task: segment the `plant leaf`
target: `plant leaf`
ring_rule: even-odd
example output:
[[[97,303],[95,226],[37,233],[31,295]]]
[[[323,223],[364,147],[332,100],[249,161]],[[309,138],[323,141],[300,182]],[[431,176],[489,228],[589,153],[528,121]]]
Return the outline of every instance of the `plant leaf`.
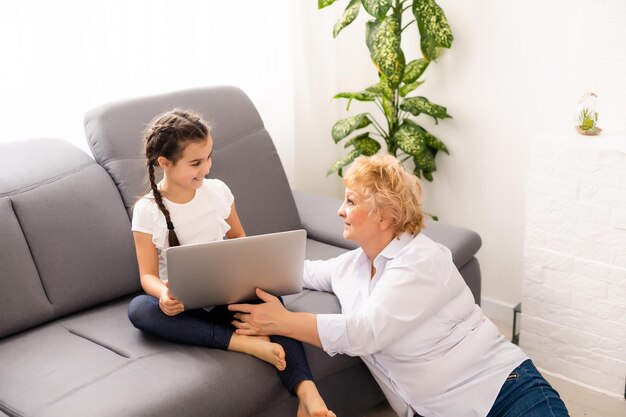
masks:
[[[413,160],[416,167],[420,167],[425,178],[429,177],[427,174],[436,171],[436,165],[435,161],[434,156],[430,150],[430,149],[426,148],[424,152],[423,152],[418,155],[413,155]],[[432,180],[432,175],[430,175],[430,182]]]
[[[433,181],[433,177],[431,172],[425,171],[423,171],[424,178],[431,182]],[[438,217],[436,216],[430,216],[434,219],[432,220],[438,221]]]
[[[386,118],[389,124],[390,125],[394,125],[396,121],[396,115],[394,106],[392,101],[383,96],[381,104]]]
[[[381,22],[375,21],[371,21],[367,22],[367,35],[366,40],[370,51],[370,55],[378,70],[388,78],[390,87],[395,89],[401,81],[404,69],[405,60],[404,55],[400,47],[401,33],[400,23],[397,17],[391,15]]]
[[[417,59],[410,62],[405,66],[402,82],[409,84],[414,82],[421,76],[431,62],[423,58],[420,59]]]
[[[402,123],[408,125],[403,128],[408,130],[419,137],[423,142],[431,151],[434,158],[439,150],[449,155],[449,151],[447,147],[443,142],[416,123],[409,119],[404,119],[406,120]]]
[[[366,22],[366,45],[371,52],[373,40],[373,34],[379,23],[375,20],[371,20]]]
[[[447,108],[430,102],[426,97],[412,97],[404,100],[400,107],[401,109],[409,112],[415,116],[417,116],[422,113],[430,115],[435,121],[437,123],[439,119],[452,118],[447,112]]]
[[[368,126],[371,122],[368,117],[366,113],[361,113],[361,114],[337,121],[332,129],[332,134],[333,140],[337,143],[347,136],[355,130]]]
[[[379,20],[383,20],[385,17],[391,5],[391,0],[362,0],[362,4],[368,13]]]
[[[425,82],[423,81],[415,81],[415,82],[408,84],[406,84],[401,87],[400,86],[399,92],[401,97],[405,97],[408,94],[413,91],[422,84]]]
[[[406,153],[413,156],[422,153],[426,150],[427,146],[421,133],[417,128],[417,125],[413,122],[409,120],[405,120],[395,133],[394,138],[400,149]]]
[[[367,91],[355,92],[343,92],[336,94],[333,98],[335,99],[340,98],[353,99],[359,101],[374,101],[377,95],[372,92],[365,90]]]
[[[378,97],[382,96],[383,92],[382,91],[382,86],[379,84],[381,83],[378,83],[366,88],[365,91],[369,92],[373,94],[377,97]]]
[[[363,155],[367,156],[371,156],[375,154],[380,150],[381,146],[377,141],[369,137],[369,133],[364,133],[349,140],[345,145],[345,147],[352,146],[357,150]]]
[[[321,9],[326,7],[334,3],[337,0],[318,0],[318,9]]]
[[[345,10],[343,15],[339,21],[334,25],[333,32],[333,38],[336,38],[340,31],[354,21],[358,14],[360,10],[360,6],[361,4],[360,0],[351,0]]]
[[[348,99],[346,110],[349,110],[352,100],[363,101],[374,101],[377,95],[368,91],[364,91],[362,92],[342,92],[337,94],[332,98],[335,99],[340,98],[344,98]]]
[[[423,131],[425,136],[424,139],[428,147],[434,149],[434,157],[437,151],[441,151],[449,155],[449,151],[447,147],[443,142],[433,135],[428,132],[423,128],[419,127]]]
[[[366,88],[366,91],[370,92],[378,96],[382,96],[386,98],[390,101],[394,100],[393,99],[394,91],[389,85],[387,78],[382,74],[379,75],[380,80],[379,83]]]
[[[336,171],[340,170],[347,165],[351,163],[360,155],[360,153],[357,149],[351,151],[348,155],[339,160],[331,167],[327,173],[327,175],[329,175]]]
[[[410,120],[405,120],[395,133],[394,138],[400,149],[406,153],[412,156],[417,168],[419,165],[419,169],[423,171],[435,171],[436,167],[433,153],[427,146],[424,133],[426,132],[416,124]]]
[[[427,60],[435,60],[438,56],[438,47],[450,48],[454,39],[450,28],[444,13],[440,6],[433,0],[414,0],[412,9],[417,21],[421,39],[421,47],[422,53]]]

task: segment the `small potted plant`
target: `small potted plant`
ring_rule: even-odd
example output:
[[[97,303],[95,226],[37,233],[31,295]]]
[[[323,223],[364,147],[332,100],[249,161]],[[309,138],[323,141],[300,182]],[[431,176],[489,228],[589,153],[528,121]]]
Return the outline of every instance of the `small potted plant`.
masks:
[[[602,129],[597,126],[598,117],[598,113],[596,110],[596,103],[597,95],[592,92],[587,92],[581,99],[577,108],[577,112],[576,119],[577,123],[576,128],[577,132],[583,135],[591,136],[598,135]]]

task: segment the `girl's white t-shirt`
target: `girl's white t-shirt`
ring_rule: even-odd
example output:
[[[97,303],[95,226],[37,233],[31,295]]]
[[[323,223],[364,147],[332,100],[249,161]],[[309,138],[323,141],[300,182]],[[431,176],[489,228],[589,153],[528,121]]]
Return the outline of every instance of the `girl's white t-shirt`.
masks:
[[[174,225],[176,234],[181,245],[202,243],[224,239],[230,228],[226,220],[230,214],[234,198],[228,186],[219,179],[204,179],[203,185],[197,190],[193,200],[183,204],[174,203],[163,197],[163,201],[170,214],[171,220]],[[132,231],[142,232],[152,235],[152,241],[157,248],[159,260],[159,275],[162,282],[167,280],[167,270],[165,252],[168,246],[168,231],[165,217],[154,200],[153,193],[150,192],[136,202],[133,210]]]

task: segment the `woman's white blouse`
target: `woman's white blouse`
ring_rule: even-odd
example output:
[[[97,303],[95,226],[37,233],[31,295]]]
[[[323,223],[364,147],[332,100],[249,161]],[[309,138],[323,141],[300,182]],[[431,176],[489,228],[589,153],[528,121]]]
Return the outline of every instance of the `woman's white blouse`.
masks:
[[[196,192],[193,199],[187,203],[181,204],[174,203],[163,197],[163,201],[170,214],[180,244],[184,245],[221,240],[231,228],[225,220],[230,214],[234,198],[228,186],[219,179],[204,179],[203,185]],[[167,270],[165,252],[168,246],[168,231],[165,217],[154,200],[153,193],[151,192],[136,202],[133,211],[132,230],[150,234],[158,252],[159,260],[159,274],[162,281],[167,281]]]
[[[518,347],[508,342],[483,314],[454,264],[449,250],[420,233],[414,237],[405,233],[388,245],[374,261],[375,275],[371,278],[371,263],[362,250],[358,249],[326,261],[306,261],[304,269],[304,287],[334,293],[340,300],[342,314],[317,314],[317,326],[323,349],[331,355],[341,353],[362,358],[383,390],[394,410],[401,416],[412,416],[415,411],[424,416],[460,417],[467,416],[484,417],[492,406],[499,391],[510,372],[528,358]]]

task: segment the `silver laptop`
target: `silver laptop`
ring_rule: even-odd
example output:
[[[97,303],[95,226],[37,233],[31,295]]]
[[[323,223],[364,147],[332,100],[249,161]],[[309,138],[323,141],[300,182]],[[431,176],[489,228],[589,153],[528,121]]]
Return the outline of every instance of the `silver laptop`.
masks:
[[[305,229],[284,232],[168,248],[166,254],[170,294],[180,300],[189,309],[242,302],[256,299],[255,291],[257,287],[274,295],[285,295],[301,292],[303,265],[305,255],[306,235]]]

